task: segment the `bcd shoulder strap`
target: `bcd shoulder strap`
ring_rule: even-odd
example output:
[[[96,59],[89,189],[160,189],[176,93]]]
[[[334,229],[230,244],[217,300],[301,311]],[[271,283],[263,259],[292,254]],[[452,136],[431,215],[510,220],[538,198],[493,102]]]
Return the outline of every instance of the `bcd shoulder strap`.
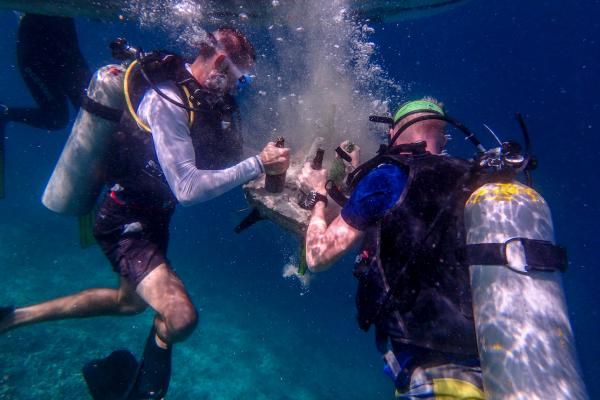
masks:
[[[149,133],[151,132],[150,127],[141,120],[137,113],[137,104],[134,105],[131,91],[134,89],[131,87],[133,75],[142,73],[141,69],[142,67],[139,61],[135,59],[128,67],[125,73],[124,82],[124,93],[127,110],[132,117],[141,129]],[[163,73],[156,72],[153,74],[157,77],[170,78],[161,80],[163,81],[170,80],[176,82],[174,73],[166,71]],[[192,106],[190,99],[190,93],[188,89],[185,85],[181,85],[182,96],[190,107]],[[195,113],[191,110],[188,114],[188,124],[190,128],[193,124],[195,119]],[[173,69],[173,60],[169,59],[168,64],[164,64],[166,69]],[[155,64],[152,69],[158,68]],[[152,87],[152,85],[148,82],[148,86]],[[152,82],[156,84],[161,82]]]

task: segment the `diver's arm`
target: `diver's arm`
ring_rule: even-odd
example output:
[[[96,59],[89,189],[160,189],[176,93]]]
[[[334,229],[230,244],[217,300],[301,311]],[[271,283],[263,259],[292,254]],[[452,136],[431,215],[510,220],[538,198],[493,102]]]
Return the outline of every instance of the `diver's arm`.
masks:
[[[195,154],[188,125],[188,112],[181,108],[166,101],[153,90],[149,90],[145,95],[139,107],[138,112],[142,120],[146,121],[151,129],[157,155],[160,164],[170,187],[179,202],[184,206],[188,206],[209,200],[261,175],[263,171],[262,164],[258,156],[251,157],[230,168],[219,170],[201,170],[196,167],[195,160]],[[176,87],[169,83],[165,83],[157,85],[168,96],[179,101]]]
[[[317,203],[309,224],[306,241],[307,263],[311,271],[320,271],[325,269],[339,258],[359,240],[363,237],[363,233],[383,218],[388,211],[393,208],[403,192],[406,181],[406,172],[397,166],[389,164],[382,164],[372,170],[358,182],[340,213],[328,227],[326,223],[324,210],[325,206],[321,203]],[[315,188],[323,194],[325,185],[326,171],[313,171],[307,163],[301,175],[301,179],[305,185]]]
[[[319,201],[315,206],[308,227],[306,237],[306,258],[308,266],[311,272],[318,272],[326,270],[336,261],[348,251],[363,236],[363,232],[348,225],[339,214],[328,227],[325,218],[325,209],[326,205]]]
[[[325,216],[325,209],[326,205],[322,202],[317,202],[313,209],[307,230],[305,243],[306,247],[306,258],[309,269],[313,272],[319,272],[327,269],[347,251],[352,248],[353,244],[362,237],[362,232],[349,225],[338,215],[328,227]],[[327,177],[327,170],[323,169],[319,170],[313,170],[310,163],[306,163],[299,177],[301,184],[306,187],[312,188],[318,191],[322,195],[326,195],[325,184]]]

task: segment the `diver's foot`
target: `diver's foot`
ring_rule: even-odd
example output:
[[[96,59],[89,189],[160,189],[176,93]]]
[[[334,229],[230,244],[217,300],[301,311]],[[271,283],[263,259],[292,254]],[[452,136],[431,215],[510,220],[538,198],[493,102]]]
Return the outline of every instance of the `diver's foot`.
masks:
[[[167,392],[170,380],[171,372],[171,363],[172,345],[165,349],[159,346],[156,342],[154,329],[153,328],[147,341],[136,383],[133,390],[131,399],[139,400],[144,399],[160,399],[164,398]]]
[[[8,331],[12,327],[14,319],[15,310],[15,306],[7,306],[3,307],[0,307],[0,334]]]

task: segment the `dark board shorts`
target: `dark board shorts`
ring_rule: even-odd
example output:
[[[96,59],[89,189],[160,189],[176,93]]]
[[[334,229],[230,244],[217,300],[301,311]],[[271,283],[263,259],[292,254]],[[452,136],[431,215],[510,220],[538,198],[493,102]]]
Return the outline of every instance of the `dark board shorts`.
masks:
[[[94,236],[116,272],[126,279],[135,287],[155,268],[164,263],[168,263],[166,256],[169,238],[169,224],[173,210],[145,210],[117,204],[110,196],[106,196],[99,208],[94,225]]]

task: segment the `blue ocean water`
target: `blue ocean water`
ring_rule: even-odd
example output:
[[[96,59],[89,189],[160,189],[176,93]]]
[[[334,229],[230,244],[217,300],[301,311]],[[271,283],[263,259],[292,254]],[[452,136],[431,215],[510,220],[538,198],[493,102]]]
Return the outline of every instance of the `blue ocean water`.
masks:
[[[503,136],[519,138],[514,111],[524,112],[541,166],[534,176],[536,187],[552,207],[557,241],[569,248],[570,268],[563,280],[583,371],[591,398],[600,398],[598,333],[600,329],[599,272],[594,266],[599,242],[595,226],[600,220],[596,171],[600,153],[600,102],[596,93],[600,85],[600,50],[599,1],[564,2],[472,1],[463,7],[431,17],[398,23],[374,24],[379,60],[394,78],[407,84],[406,98],[433,95],[443,100],[452,114],[474,128],[486,123]],[[170,258],[200,311],[200,325],[192,337],[175,349],[173,379],[169,399],[229,399],[238,398],[275,399],[367,399],[392,398],[391,384],[381,372],[382,365],[370,335],[359,331],[354,320],[354,279],[350,273],[351,256],[329,272],[316,277],[307,292],[294,281],[281,279],[281,267],[297,254],[297,242],[266,221],[239,237],[231,230],[244,215],[245,204],[241,190],[235,190],[202,206],[178,210],[172,225]],[[111,287],[117,280],[98,248],[79,250],[76,221],[47,212],[39,200],[69,130],[50,133],[20,125],[10,125],[7,131],[7,198],[0,202],[0,275],[3,283],[0,304],[29,304],[94,286]],[[0,399],[85,398],[87,392],[79,371],[85,361],[125,346],[140,355],[152,316],[149,312],[135,317],[63,321],[28,327],[0,336]],[[106,42],[121,34],[148,47],[168,47],[168,40],[158,32],[139,31],[135,26],[77,20],[81,48],[91,68],[111,62]],[[31,100],[15,65],[15,37],[17,18],[10,12],[1,12],[0,103],[29,104]],[[452,146],[465,146],[456,138]]]

